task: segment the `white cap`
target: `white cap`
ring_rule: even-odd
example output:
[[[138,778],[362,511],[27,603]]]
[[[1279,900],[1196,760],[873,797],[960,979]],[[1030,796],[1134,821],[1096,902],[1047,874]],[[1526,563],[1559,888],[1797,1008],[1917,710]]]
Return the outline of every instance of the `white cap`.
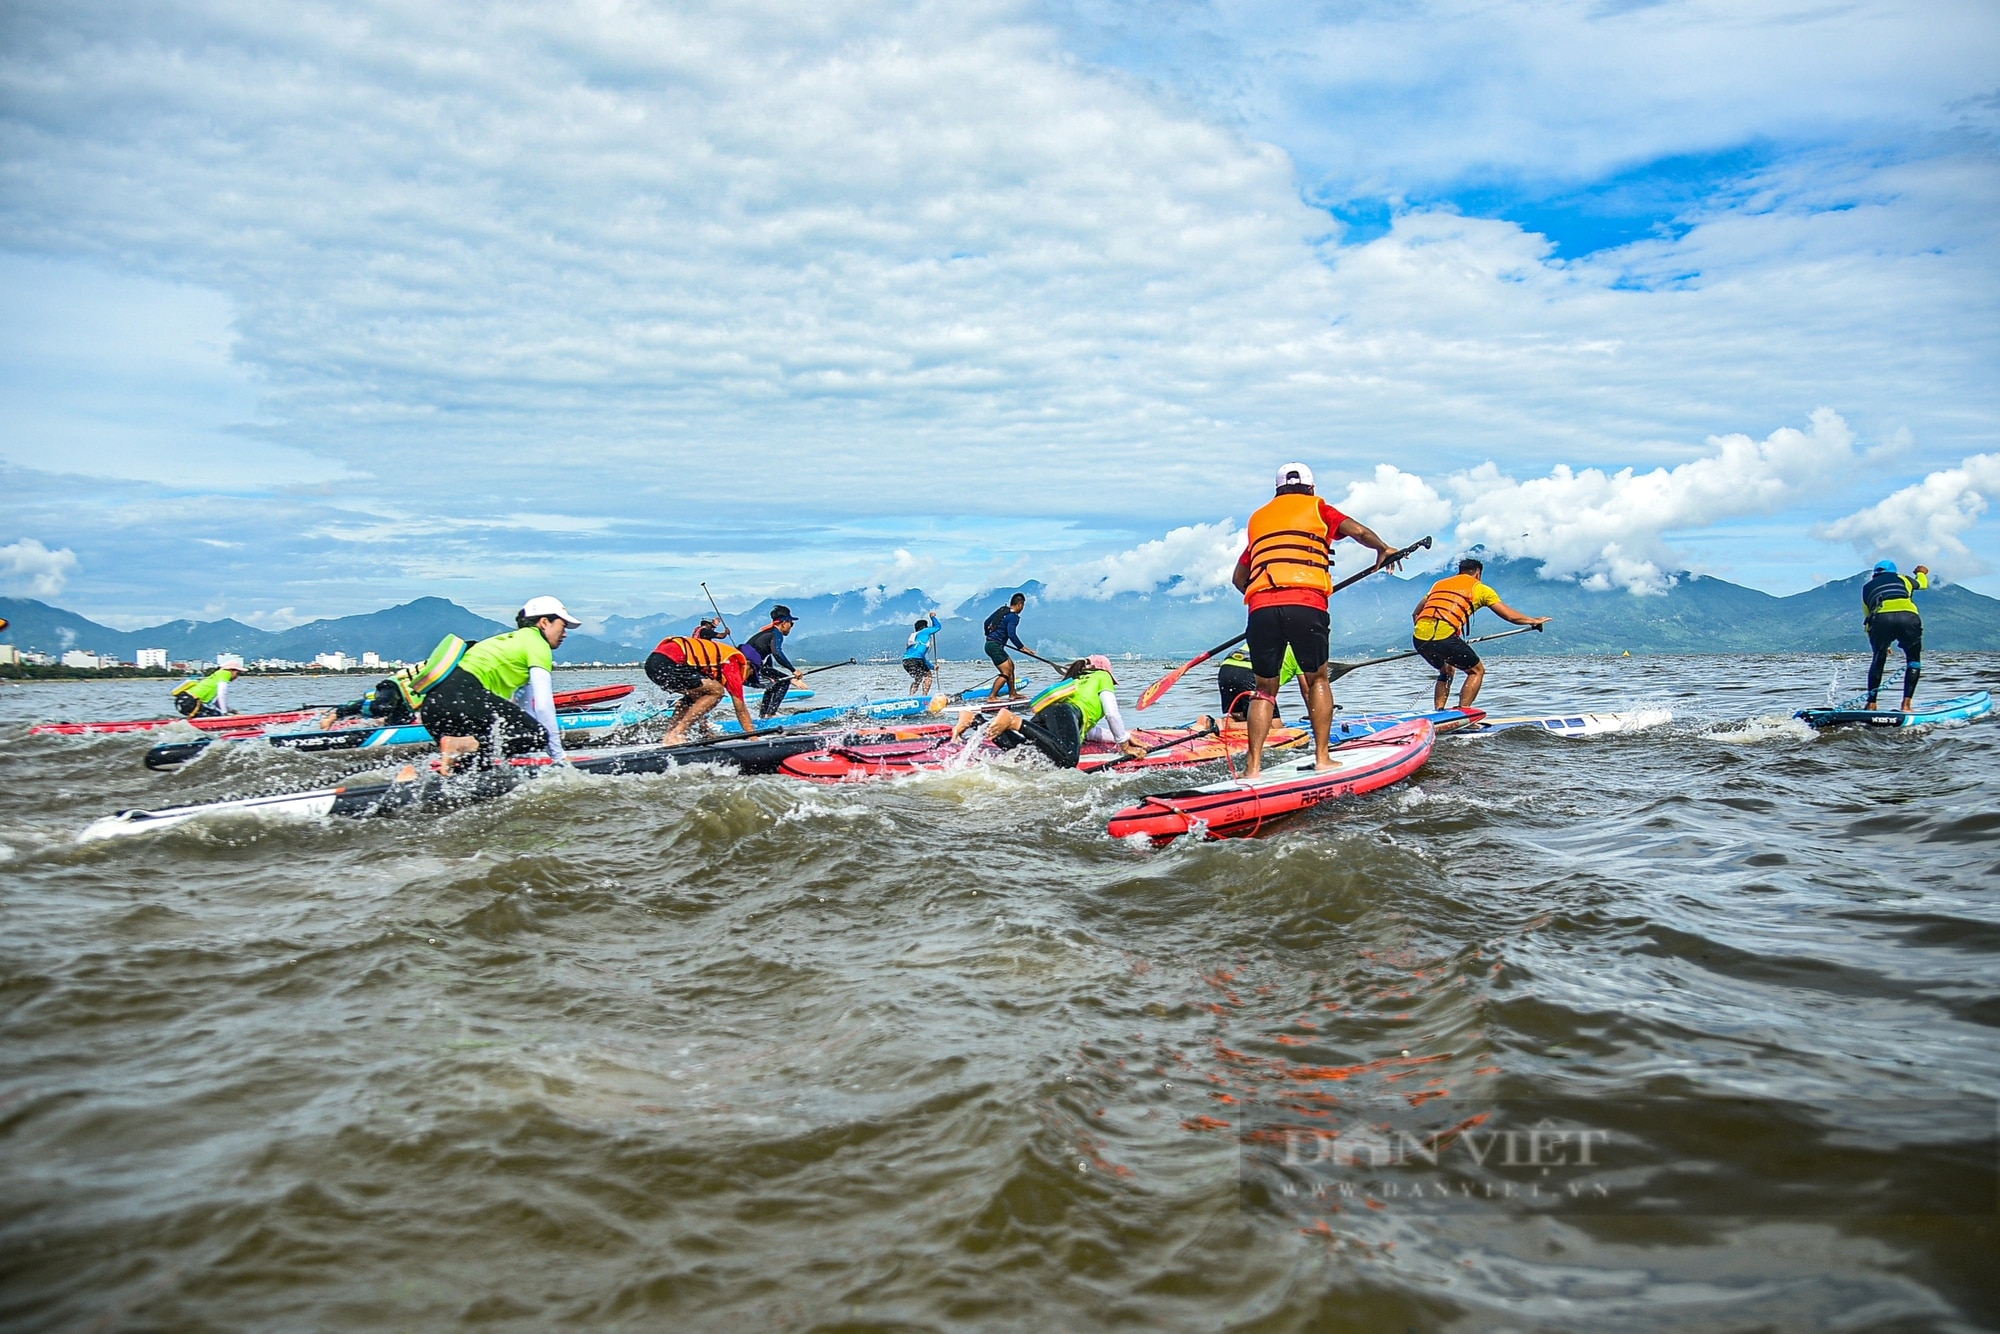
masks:
[[[551,616],[560,617],[570,628],[578,627],[583,623],[573,616],[557,598],[545,595],[532,598],[521,608],[519,615],[533,622]]]
[[[1303,485],[1309,487],[1314,485],[1313,475],[1308,466],[1301,462],[1289,462],[1278,468],[1275,486],[1281,488],[1292,485]]]

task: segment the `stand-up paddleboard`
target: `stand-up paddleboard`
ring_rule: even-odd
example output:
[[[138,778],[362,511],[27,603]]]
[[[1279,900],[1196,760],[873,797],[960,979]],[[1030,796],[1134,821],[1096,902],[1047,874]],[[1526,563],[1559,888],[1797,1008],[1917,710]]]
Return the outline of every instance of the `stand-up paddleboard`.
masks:
[[[789,776],[820,782],[856,782],[945,770],[971,747],[981,744],[975,736],[953,742],[948,724],[934,734],[898,740],[846,742],[786,759],[778,771]],[[1122,759],[1117,745],[1107,742],[1085,742],[1078,769],[1090,772],[1117,763],[1120,768],[1190,767],[1242,751],[1246,743],[1241,733],[1225,739],[1207,727],[1188,726],[1168,729],[1134,729],[1130,736],[1150,752],[1143,757]],[[1269,744],[1275,748],[1295,744],[1305,734],[1292,729],[1274,728]]]
[[[77,841],[84,842],[167,829],[200,818],[227,815],[249,815],[299,818],[362,817],[447,808],[501,796],[551,768],[546,757],[522,757],[507,766],[446,779],[427,766],[408,765],[394,780],[359,781],[304,791],[149,810],[124,810],[93,822],[80,833]],[[667,747],[652,745],[611,748],[571,758],[571,768],[580,773],[601,776],[659,773],[687,765],[714,764],[752,773],[771,773],[788,756],[825,747],[825,735],[793,735],[774,732]]]
[[[838,722],[854,718],[868,718],[884,720],[919,716],[930,712],[934,696],[903,696],[780,714],[767,723],[784,725],[788,728]],[[965,707],[977,709],[995,709],[1009,702],[1004,700],[990,700],[990,686],[967,691],[961,696]],[[741,727],[732,716],[715,722],[716,731],[740,735]],[[1016,704],[1026,707],[1026,696]],[[760,727],[768,724],[763,720],[759,720]]]
[[[1499,716],[1489,715],[1479,724],[1459,730],[1453,735],[1467,738],[1489,736],[1502,731],[1531,728],[1569,737],[1584,737],[1636,731],[1665,724],[1672,720],[1672,712],[1665,708],[1621,712]]]
[[[161,743],[151,748],[143,760],[148,769],[168,770],[197,758],[216,740],[237,741],[261,738],[276,747],[310,753],[375,749],[432,744],[433,739],[423,724],[370,725],[363,720],[362,725],[298,732],[224,734],[191,741]],[[566,742],[651,720],[665,713],[664,707],[648,706],[618,710],[612,705],[635,688],[625,684],[557,694],[558,723]],[[580,703],[577,696],[595,696]]]
[[[1113,837],[1140,835],[1161,843],[1197,830],[1213,837],[1253,835],[1270,821],[1339,797],[1364,794],[1394,784],[1414,773],[1430,756],[1437,732],[1429,721],[1418,718],[1338,746],[1331,751],[1336,768],[1319,772],[1311,751],[1289,753],[1281,762],[1266,764],[1257,778],[1227,780],[1198,787],[1151,795],[1112,816],[1108,828]]]
[[[1857,697],[1836,708],[1802,710],[1794,715],[1809,726],[1820,729],[1851,725],[1874,727],[1910,727],[1942,722],[1969,721],[1984,717],[1994,711],[1990,692],[1981,692],[1941,701],[1918,703],[1909,714],[1896,710],[1867,710],[1864,699]]]
[[[143,719],[82,722],[54,722],[35,724],[29,734],[60,734],[65,735],[110,734],[144,731],[186,723],[201,731],[220,734],[254,733],[273,726],[282,726],[311,719],[324,712],[324,707],[257,714],[240,713],[190,719],[174,716]],[[579,710],[624,698],[636,688],[630,684],[610,684],[559,692],[554,696],[559,709]]]

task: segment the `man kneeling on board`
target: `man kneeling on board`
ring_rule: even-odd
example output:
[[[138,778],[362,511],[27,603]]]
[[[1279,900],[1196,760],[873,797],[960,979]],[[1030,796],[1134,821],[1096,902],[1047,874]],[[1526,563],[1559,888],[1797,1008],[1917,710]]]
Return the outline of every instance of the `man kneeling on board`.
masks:
[[[228,705],[228,687],[241,670],[236,668],[222,667],[197,681],[184,682],[172,692],[174,707],[183,717],[191,719],[224,715],[230,712]]]
[[[1458,562],[1457,573],[1435,583],[1414,612],[1413,646],[1419,655],[1439,672],[1434,691],[1434,708],[1445,710],[1455,668],[1467,674],[1457,702],[1460,709],[1470,708],[1477,697],[1485,675],[1485,665],[1477,653],[1465,642],[1464,633],[1476,611],[1484,606],[1511,624],[1540,627],[1552,618],[1527,616],[1507,606],[1493,589],[1481,582],[1483,562],[1469,556]]]
[[[665,746],[685,742],[689,729],[716,706],[726,693],[731,697],[738,723],[746,736],[757,732],[744,698],[744,685],[750,666],[742,652],[725,642],[702,635],[698,630],[695,636],[663,638],[646,660],[645,674],[662,689],[680,696],[674,707],[671,724],[661,741]]]
[[[1025,719],[1004,707],[987,729],[986,738],[1004,751],[1029,742],[1060,768],[1078,768],[1083,744],[1088,741],[1115,741],[1122,753],[1135,759],[1145,755],[1145,748],[1132,738],[1120,712],[1108,656],[1096,655],[1071,663],[1063,673],[1070,683],[1050,689],[1037,701],[1031,717]],[[954,741],[975,725],[977,714],[965,709],[953,731]]]
[[[442,772],[450,773],[461,756],[476,755],[475,764],[489,767],[504,757],[545,749],[554,763],[565,761],[552,687],[553,650],[561,645],[568,629],[581,625],[554,596],[531,598],[516,615],[516,630],[479,641],[464,650],[455,665],[424,696],[418,717],[440,746]],[[448,640],[438,651],[449,652]]]

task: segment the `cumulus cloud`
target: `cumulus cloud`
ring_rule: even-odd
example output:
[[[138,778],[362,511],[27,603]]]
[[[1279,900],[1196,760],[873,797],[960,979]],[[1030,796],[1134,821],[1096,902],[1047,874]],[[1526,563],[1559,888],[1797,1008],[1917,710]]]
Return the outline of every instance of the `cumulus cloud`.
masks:
[[[1873,505],[1820,527],[1814,535],[1851,544],[1870,558],[1888,556],[1914,563],[1947,557],[1957,562],[1960,575],[1985,573],[1990,567],[1960,538],[1989,507],[1989,498],[2000,493],[2000,453],[1968,456],[1956,467],[1931,472],[1917,483],[1897,491]]]
[[[1230,588],[1234,566],[1244,545],[1244,534],[1231,517],[1219,522],[1174,528],[1163,537],[1097,560],[1065,565],[1047,579],[1045,595],[1053,599],[1078,598],[1102,600],[1127,592],[1147,593],[1170,584],[1176,596],[1205,597]]]
[[[36,597],[50,597],[61,593],[78,564],[76,555],[68,548],[51,551],[35,538],[24,538],[0,548],[0,581],[15,589],[23,589]]]
[[[1150,5],[831,0],[805,18],[775,0],[402,6],[381,0],[299,0],[279,23],[249,0],[170,0],[142,7],[18,0],[0,56],[0,149],[11,169],[0,212],[8,247],[210,295],[199,325],[227,412],[160,412],[174,375],[90,381],[85,337],[49,412],[231,426],[187,456],[156,435],[120,437],[107,459],[173,459],[172,474],[341,481],[296,506],[174,499],[220,538],[254,526],[258,561],[196,565],[239,608],[447,593],[501,609],[552,580],[622,611],[698,596],[695,577],[750,587],[854,587],[898,544],[963,580],[974,567],[1046,576],[1051,528],[1150,533],[1235,510],[1283,457],[1385,481],[1381,462],[1424,482],[1409,521],[1464,503],[1446,480],[1481,464],[1584,498],[1615,448],[1639,478],[1680,466],[1714,423],[1783,421],[1831,400],[1872,440],[1909,426],[1930,468],[1983,447],[2000,421],[1998,176],[1987,138],[1920,139],[1976,73],[1992,9],[1955,0],[1924,14],[1872,0],[1810,13],[1707,4]],[[1529,229],[1423,193],[1441,181],[1617,171],[1637,160],[1802,134],[1839,152],[1780,152],[1660,236],[1580,261]],[[45,539],[71,544],[127,600],[185,578],[184,547],[142,563],[96,557],[100,508],[76,492]],[[1085,32],[1108,13],[1134,33],[1210,24],[1160,83],[1130,77]],[[1329,182],[1391,201],[1386,230],[1361,244],[1327,213]],[[1668,565],[1665,547],[1620,548],[1578,530],[1571,545],[1631,584]],[[5,457],[49,467],[61,423],[33,422],[9,439]],[[1082,580],[1101,591],[1183,559],[1154,553]],[[1184,98],[1178,74],[1199,68],[1230,98]],[[971,557],[944,538],[977,522],[995,539]],[[1192,544],[1189,587],[1213,588],[1216,561]],[[1802,61],[1826,77],[1771,80]]]

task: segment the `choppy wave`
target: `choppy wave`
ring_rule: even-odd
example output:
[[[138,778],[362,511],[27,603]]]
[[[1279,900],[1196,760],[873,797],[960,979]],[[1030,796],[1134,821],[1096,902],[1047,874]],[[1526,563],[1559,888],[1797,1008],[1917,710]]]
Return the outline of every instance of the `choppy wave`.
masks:
[[[700,768],[626,779],[564,778],[444,816],[356,823],[213,820],[151,838],[77,847],[74,831],[105,812],[318,784],[361,764],[229,746],[174,775],[140,768],[149,737],[29,738],[18,724],[37,713],[143,712],[131,686],[8,691],[0,718],[0,940],[1,1318],[15,1328],[525,1328],[1975,1329],[1994,1326],[1995,1212],[1965,1205],[1984,1163],[1953,1119],[2000,1096],[1999,728],[1813,736],[1789,718],[1825,694],[1829,660],[1502,659],[1481,702],[1496,711],[1673,709],[1673,725],[1581,741],[1528,732],[1440,749],[1413,783],[1282,824],[1258,840],[1151,847],[1105,836],[1110,812],[1185,775],[1056,773],[1018,760],[872,784],[821,787]],[[1617,1208],[1502,1207],[1461,1192],[1447,1207],[1259,1151],[1406,1126],[1474,1137],[1549,1108],[1597,1116],[1630,1151]],[[1424,691],[1417,675],[1344,680],[1346,708],[1388,707]],[[1940,654],[1925,687],[1955,694],[1991,674],[1995,659]],[[1191,682],[1155,712],[1179,717],[1209,704]],[[898,687],[893,664],[854,686]]]

